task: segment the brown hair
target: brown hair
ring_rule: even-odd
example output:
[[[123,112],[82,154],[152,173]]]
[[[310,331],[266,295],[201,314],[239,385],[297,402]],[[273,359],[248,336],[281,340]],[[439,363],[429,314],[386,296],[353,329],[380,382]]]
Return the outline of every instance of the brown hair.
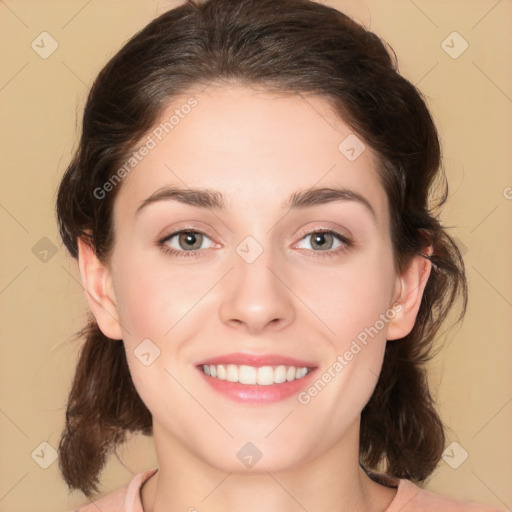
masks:
[[[337,10],[309,0],[192,0],[159,16],[128,41],[100,72],[93,85],[85,107],[80,143],[59,187],[56,212],[63,241],[72,256],[77,259],[77,240],[80,236],[91,244],[99,258],[107,262],[113,244],[112,205],[121,184],[100,200],[93,192],[109,180],[148,130],[153,127],[164,107],[176,96],[213,82],[246,84],[284,93],[318,95],[328,101],[334,110],[379,155],[379,171],[391,208],[391,233],[397,270],[403,270],[412,255],[433,244],[432,269],[412,333],[387,344],[383,366],[376,388],[361,416],[360,463],[396,477],[424,481],[433,471],[440,458],[445,440],[443,427],[428,387],[424,365],[433,355],[433,339],[458,295],[462,296],[461,319],[466,309],[467,291],[463,262],[456,246],[438,220],[437,208],[447,199],[446,181],[438,204],[431,205],[431,193],[442,174],[440,146],[436,129],[421,93],[398,73],[396,58],[376,36]],[[98,477],[107,457],[130,433],[152,434],[152,418],[132,384],[122,341],[106,339],[93,319],[80,334],[85,337],[67,407],[65,428],[58,447],[61,472],[70,489],[79,489],[90,498],[98,492]]]

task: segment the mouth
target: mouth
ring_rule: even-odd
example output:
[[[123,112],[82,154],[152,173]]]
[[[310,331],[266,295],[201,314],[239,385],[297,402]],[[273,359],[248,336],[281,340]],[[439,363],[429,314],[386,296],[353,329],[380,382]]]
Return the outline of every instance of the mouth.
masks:
[[[196,366],[203,377],[213,390],[237,402],[252,403],[270,403],[286,399],[302,390],[311,380],[311,376],[317,367],[310,362],[301,361],[283,356],[273,355],[230,354],[205,361]]]
[[[201,368],[204,374],[213,378],[246,385],[256,385],[265,386],[298,380],[303,378],[313,369],[308,367],[300,367],[280,365],[278,366],[265,366],[257,367],[245,365],[236,365],[232,364],[224,365],[208,365],[204,364]]]

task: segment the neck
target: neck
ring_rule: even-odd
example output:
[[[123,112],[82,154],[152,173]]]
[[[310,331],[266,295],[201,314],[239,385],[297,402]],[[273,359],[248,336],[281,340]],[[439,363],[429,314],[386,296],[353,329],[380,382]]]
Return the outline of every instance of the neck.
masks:
[[[248,473],[224,471],[207,463],[190,452],[174,439],[169,438],[155,423],[154,428],[155,446],[159,463],[159,471],[147,481],[142,490],[142,503],[144,512],[162,512],[170,510],[181,510],[191,512],[228,512],[238,510],[246,512],[259,512],[263,509],[269,512],[300,512],[317,510],[343,512],[383,512],[396,495],[396,489],[388,488],[372,481],[360,467],[358,446],[359,426],[357,421],[350,427],[343,439],[328,451],[320,456],[294,467],[279,471],[265,470],[255,471],[257,465]]]

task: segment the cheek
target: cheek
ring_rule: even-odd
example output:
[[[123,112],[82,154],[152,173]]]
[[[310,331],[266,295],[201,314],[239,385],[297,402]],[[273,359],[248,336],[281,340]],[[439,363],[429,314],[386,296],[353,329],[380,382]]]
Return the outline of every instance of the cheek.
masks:
[[[117,301],[117,307],[125,336],[125,342],[135,343],[139,338],[163,339],[166,335],[182,318],[191,313],[194,307],[210,285],[211,279],[194,271],[193,274],[187,269],[173,267],[161,259],[157,261],[145,261],[135,258],[131,261],[126,261],[119,265],[116,273],[115,286]]]
[[[323,275],[317,275],[314,280],[304,280],[302,284],[304,296],[308,297],[311,310],[317,313],[318,323],[322,331],[329,333],[327,338],[329,346],[324,353],[322,369],[314,387],[305,391],[304,402],[322,395],[317,404],[331,410],[332,415],[346,414],[347,410],[360,411],[364,406],[374,390],[381,367],[386,345],[387,328],[397,312],[392,303],[395,280],[395,276],[392,258],[388,253],[377,250],[369,253],[351,264]]]
[[[298,294],[307,298],[307,304],[317,317],[328,328],[332,342],[338,350],[343,350],[349,341],[355,338],[366,329],[371,328],[377,323],[377,328],[385,339],[388,321],[383,324],[380,320],[391,308],[396,276],[395,276],[392,259],[388,254],[378,254],[375,250],[360,258],[354,258],[347,265],[334,266],[328,271],[317,272],[313,277],[309,276],[300,277],[302,293]]]
[[[123,339],[125,343],[133,344],[141,341],[141,339],[147,338],[154,339],[163,328],[164,321],[165,317],[162,313],[161,300],[157,284],[151,280],[146,278],[141,278],[141,271],[128,274],[127,278],[122,277],[120,283],[116,285],[117,308],[123,330]]]
[[[327,441],[337,439],[339,432],[348,428],[361,412],[373,393],[381,370],[386,344],[387,328],[395,313],[389,304],[390,293],[388,288],[391,280],[382,272],[367,269],[365,273],[334,274],[325,280],[325,289],[329,291],[323,295],[316,293],[316,305],[323,323],[329,327],[328,346],[324,345],[322,365],[316,379],[311,385],[298,395],[298,401],[314,416]]]

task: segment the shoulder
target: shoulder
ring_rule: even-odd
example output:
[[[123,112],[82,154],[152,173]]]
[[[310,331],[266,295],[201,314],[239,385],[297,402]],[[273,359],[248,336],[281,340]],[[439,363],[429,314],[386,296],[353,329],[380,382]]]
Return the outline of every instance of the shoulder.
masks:
[[[76,509],[74,512],[143,512],[142,505],[140,499],[140,490],[145,481],[149,479],[152,475],[156,473],[157,468],[137,473],[127,485],[112,492],[93,502]]]
[[[398,482],[398,490],[395,498],[385,512],[478,512],[504,512],[504,509],[499,509],[493,506],[461,501],[439,495],[421,488],[408,480],[400,479]]]

